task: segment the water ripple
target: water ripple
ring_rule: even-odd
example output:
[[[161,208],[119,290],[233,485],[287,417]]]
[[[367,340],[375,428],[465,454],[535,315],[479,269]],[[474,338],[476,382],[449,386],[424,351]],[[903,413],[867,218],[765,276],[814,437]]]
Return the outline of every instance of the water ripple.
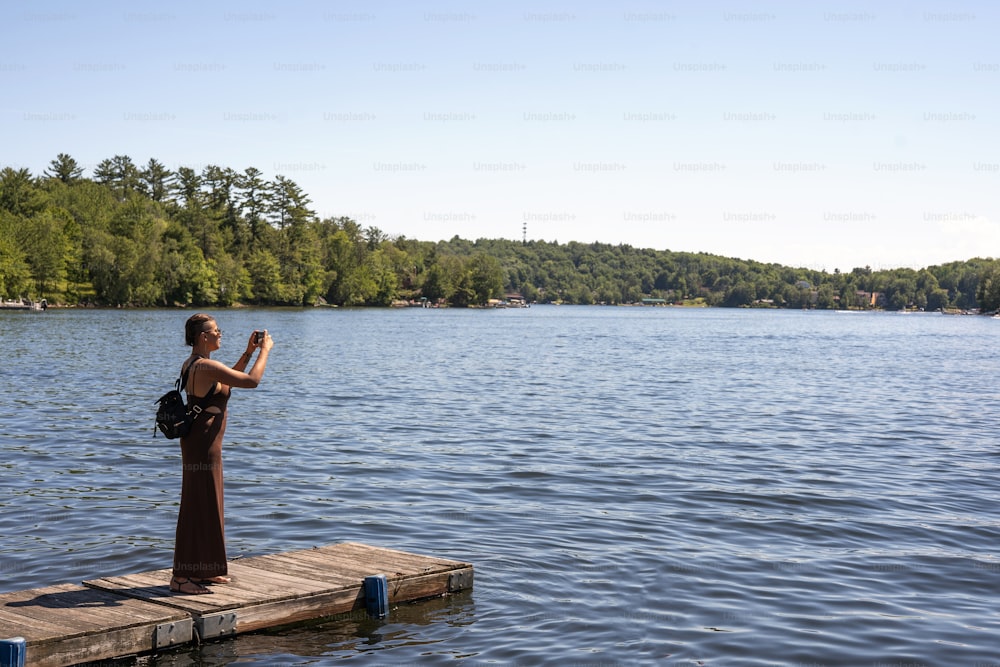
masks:
[[[545,307],[518,311],[430,311],[236,310],[217,313],[227,332],[267,327],[279,342],[260,389],[235,392],[226,444],[227,536],[231,555],[263,553],[352,540],[473,562],[477,573],[473,592],[396,608],[385,622],[350,615],[157,656],[147,664],[363,664],[700,665],[995,664],[1000,596],[1000,459],[991,432],[1000,397],[994,388],[1000,363],[982,351],[995,348],[1000,327],[991,319],[867,314],[846,318],[832,313]],[[6,492],[0,500],[4,585],[9,590],[167,566],[171,556],[180,468],[178,445],[152,436],[152,401],[170,385],[183,351],[180,332],[186,312],[50,311],[41,315],[0,314],[8,354],[3,372],[11,390],[0,396],[0,459]],[[76,354],[74,331],[102,340],[136,340],[134,355],[118,346],[97,346],[87,355]]]

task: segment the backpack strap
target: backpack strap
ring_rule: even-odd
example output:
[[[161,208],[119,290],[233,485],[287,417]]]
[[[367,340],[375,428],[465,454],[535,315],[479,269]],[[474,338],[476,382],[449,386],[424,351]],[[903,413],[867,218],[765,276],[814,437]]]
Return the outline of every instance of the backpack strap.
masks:
[[[176,382],[177,390],[182,390],[185,388],[189,373],[194,365],[200,360],[204,358],[200,355],[196,355],[196,358],[188,364]],[[189,412],[193,414],[192,420],[196,419],[203,411],[201,403],[204,398],[192,397],[189,394],[187,404]]]
[[[195,359],[189,363],[187,367],[185,367],[182,373],[179,377],[177,381],[177,386],[178,390],[185,388],[187,380],[188,375],[191,369],[197,361],[204,358],[200,355],[196,355]]]

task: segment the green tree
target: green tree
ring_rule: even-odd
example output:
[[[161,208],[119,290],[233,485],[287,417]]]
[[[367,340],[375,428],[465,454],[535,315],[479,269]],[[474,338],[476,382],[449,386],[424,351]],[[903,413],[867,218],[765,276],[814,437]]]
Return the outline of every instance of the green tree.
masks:
[[[280,261],[267,250],[259,249],[252,252],[246,261],[246,267],[250,277],[252,294],[252,298],[258,303],[271,303],[280,302],[282,295],[283,286]]]
[[[282,280],[289,289],[286,293],[285,300],[288,304],[301,305],[312,305],[329,290],[332,277],[324,269],[321,255],[322,241],[319,234],[322,228],[315,224],[303,222],[295,222],[283,231],[283,237],[279,257],[282,269]]]
[[[191,210],[200,210],[203,206],[203,199],[201,190],[203,181],[202,176],[190,167],[180,167],[177,172],[177,184],[176,188],[177,202],[186,209]]]
[[[948,293],[945,289],[937,288],[931,291],[927,296],[926,310],[931,311],[940,311],[949,307],[949,300]]]
[[[48,169],[43,172],[46,177],[58,180],[66,184],[71,184],[77,182],[82,175],[83,170],[73,158],[67,154],[63,153],[59,153],[55,159],[51,161]]]
[[[17,221],[14,215],[4,211],[0,211],[0,297],[14,298],[31,295],[31,270],[27,262],[27,258],[19,243],[15,239],[15,233],[14,226]]]
[[[208,260],[209,268],[213,271],[217,281],[217,303],[222,306],[230,306],[248,299],[252,299],[252,278],[246,266],[238,260],[226,254],[218,256]]]
[[[245,224],[240,218],[236,194],[237,183],[239,178],[238,174],[230,168],[224,168],[214,165],[209,165],[202,170],[202,185],[205,190],[206,206],[209,216],[220,224],[220,228],[228,231],[232,236],[232,240],[229,250],[236,254],[240,254],[249,246],[250,236]]]
[[[369,301],[370,305],[389,306],[397,297],[399,284],[399,277],[385,249],[379,248],[368,255],[368,262],[369,272],[375,287],[374,292]]]
[[[421,292],[424,298],[433,303],[443,300],[447,300],[454,290],[453,286],[448,283],[446,271],[440,263],[434,262],[427,271]]]
[[[67,220],[58,218],[53,211],[46,210],[21,224],[20,245],[26,252],[26,260],[31,270],[31,274],[40,294],[48,294],[59,288],[67,275],[67,260],[69,256],[70,246],[64,232]]]
[[[157,202],[166,200],[175,187],[176,175],[154,158],[151,158],[147,164],[139,173],[139,186],[144,195]]]
[[[837,302],[833,285],[829,284],[825,284],[820,286],[817,292],[817,296],[816,307],[822,309],[832,309],[837,306]]]
[[[474,297],[474,293],[471,289],[465,262],[462,258],[448,254],[444,255],[437,255],[428,270],[422,294],[432,302],[443,300],[455,305],[464,306],[469,305]]]
[[[206,260],[195,240],[184,226],[176,221],[170,221],[162,232],[162,248],[157,275],[157,279],[162,290],[162,305],[214,305],[221,302],[218,287],[219,280],[210,262]]]
[[[589,305],[593,303],[593,296],[589,288],[581,284],[570,289],[568,293],[565,296],[568,303],[583,305]]]
[[[468,269],[471,289],[475,303],[483,305],[493,298],[503,297],[503,271],[499,262],[495,257],[484,254],[476,254],[471,260]]]
[[[976,297],[980,307],[983,312],[995,312],[1000,310],[1000,266],[995,263],[983,269],[978,285]]]
[[[270,195],[268,199],[270,213],[274,223],[279,229],[284,230],[287,226],[295,224],[302,224],[315,219],[315,213],[308,207],[310,200],[295,182],[280,175],[270,187]]]
[[[119,201],[125,201],[139,186],[140,172],[129,156],[117,155],[112,158],[103,160],[98,164],[94,171],[95,179],[110,190]]]
[[[344,218],[335,221],[327,221],[327,235],[324,242],[324,253],[323,266],[328,272],[330,285],[325,298],[330,302],[342,305],[357,305],[364,303],[366,291],[362,274],[365,252],[364,243],[360,235],[360,227],[352,220]]]
[[[262,227],[265,222],[265,213],[270,208],[269,195],[269,185],[263,180],[261,171],[253,167],[248,167],[238,178],[236,182],[240,195],[238,211],[245,218],[250,231],[251,239],[256,240],[262,236]]]
[[[25,216],[30,216],[44,209],[47,204],[44,192],[38,188],[29,170],[25,168],[16,170],[6,166],[0,172],[0,210],[5,210],[16,215]]]
[[[380,229],[374,226],[370,226],[364,230],[364,234],[367,244],[368,249],[373,251],[379,247],[384,242],[388,240],[388,236]]]
[[[756,291],[751,284],[744,282],[739,282],[727,293],[722,305],[729,307],[747,306],[752,304],[756,298]]]

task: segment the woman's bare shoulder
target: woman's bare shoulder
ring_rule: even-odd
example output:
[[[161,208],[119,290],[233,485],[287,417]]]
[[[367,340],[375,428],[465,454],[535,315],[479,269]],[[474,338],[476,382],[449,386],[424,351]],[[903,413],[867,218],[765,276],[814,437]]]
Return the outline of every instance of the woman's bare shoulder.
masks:
[[[201,357],[195,360],[191,366],[196,366],[200,371],[212,370],[222,372],[230,371],[231,369],[220,361],[214,359]]]

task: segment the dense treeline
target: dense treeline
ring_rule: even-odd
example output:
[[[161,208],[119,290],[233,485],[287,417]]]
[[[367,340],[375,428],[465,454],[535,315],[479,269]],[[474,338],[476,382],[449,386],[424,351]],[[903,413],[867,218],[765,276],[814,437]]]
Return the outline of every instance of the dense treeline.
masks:
[[[381,305],[422,299],[459,306],[482,304],[510,293],[521,293],[528,301],[621,304],[653,299],[675,302],[696,300],[714,306],[768,306],[798,308],[974,309],[995,310],[1000,306],[1000,260],[974,259],[925,268],[872,271],[869,267],[830,273],[705,254],[640,249],[622,245],[495,240],[431,242],[389,237],[376,227],[365,228],[348,218],[317,218],[300,186],[282,175],[267,181],[255,167],[239,171],[210,164],[199,172],[185,166],[173,171],[154,159],[141,166],[122,154],[100,162],[89,179],[71,156],[60,154],[41,175],[9,167],[0,170],[0,297],[32,296],[52,303],[145,306],[311,305],[323,302],[339,305]]]

